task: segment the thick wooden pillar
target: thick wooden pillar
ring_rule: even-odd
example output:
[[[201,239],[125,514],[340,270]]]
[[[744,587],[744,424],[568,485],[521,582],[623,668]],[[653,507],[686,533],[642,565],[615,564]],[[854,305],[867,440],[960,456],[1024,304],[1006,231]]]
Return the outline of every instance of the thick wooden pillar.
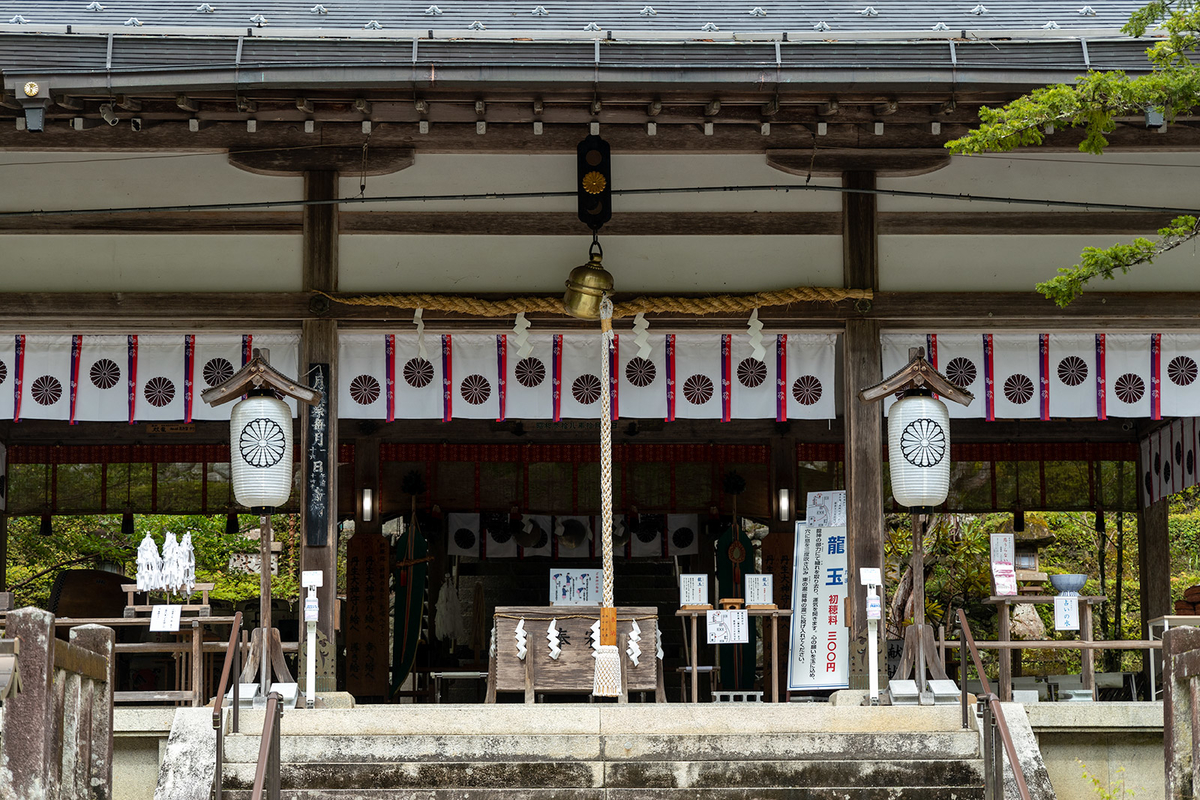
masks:
[[[337,537],[337,474],[338,458],[337,369],[338,335],[336,322],[329,320],[310,320],[303,322],[300,361],[303,380],[323,390],[324,398],[321,404],[302,412],[302,534],[301,566],[303,570],[320,570],[323,574],[323,586],[318,590],[319,606],[316,691],[321,692],[334,691],[336,687]],[[303,207],[303,290],[337,291],[338,229],[338,208],[335,204]],[[337,172],[305,172],[304,183],[306,200],[334,199],[337,195]]]
[[[374,437],[359,437],[355,444],[355,530],[347,545],[347,609],[344,636],[346,655],[346,690],[363,702],[384,702],[389,692],[390,653],[388,645],[390,624],[389,605],[389,542],[383,535],[379,511],[380,477],[379,462],[380,441]],[[373,492],[371,519],[365,519],[363,497],[364,488]]]
[[[863,567],[883,567],[883,521],[882,466],[883,428],[880,403],[865,404],[857,398],[859,390],[882,380],[880,331],[878,322],[866,320],[847,321],[843,345],[843,363],[845,415],[845,466],[847,501],[850,647],[850,687],[866,689],[868,685],[867,630],[863,588],[859,584],[859,569]],[[845,193],[843,197],[843,266],[845,287],[878,289],[878,255],[876,197],[871,194]],[[873,172],[845,172],[842,183],[846,188],[875,189],[876,177]],[[885,662],[882,657],[885,636],[880,635],[879,665],[882,673]],[[881,620],[880,631],[886,629]]]
[[[1142,635],[1147,637],[1149,620],[1173,613],[1170,589],[1171,572],[1168,527],[1168,499],[1162,499],[1138,512],[1138,542]]]

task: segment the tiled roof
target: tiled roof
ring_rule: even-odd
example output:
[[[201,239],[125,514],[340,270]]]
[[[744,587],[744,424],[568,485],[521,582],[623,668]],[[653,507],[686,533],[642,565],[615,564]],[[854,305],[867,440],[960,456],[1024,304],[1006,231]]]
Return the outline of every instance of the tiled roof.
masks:
[[[1074,31],[1105,29],[1116,31],[1143,2],[1104,0],[928,0],[920,4],[888,0],[674,0],[621,0],[605,3],[565,0],[345,0],[94,0],[0,0],[0,26],[75,26],[298,29],[377,30],[597,31],[683,33],[820,32],[837,39],[867,33],[936,31],[969,32],[982,36],[992,32],[1048,30],[1068,36]]]

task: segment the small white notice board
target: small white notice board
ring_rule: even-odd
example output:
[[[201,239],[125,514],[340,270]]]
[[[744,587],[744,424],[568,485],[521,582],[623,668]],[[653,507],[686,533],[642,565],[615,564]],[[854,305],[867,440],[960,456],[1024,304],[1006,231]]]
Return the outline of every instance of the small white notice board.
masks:
[[[554,606],[595,606],[601,604],[603,590],[601,570],[567,569],[551,568],[549,578],[550,604]]]
[[[745,579],[745,601],[747,605],[774,605],[773,592],[773,576],[769,574],[746,574]]]
[[[743,610],[709,610],[707,614],[707,644],[745,644],[749,642],[748,633],[749,625],[747,612]]]
[[[707,574],[682,574],[680,578],[680,606],[710,605]]]
[[[177,605],[154,605],[151,610],[151,617],[149,629],[152,632],[177,632],[180,626],[182,606]]]

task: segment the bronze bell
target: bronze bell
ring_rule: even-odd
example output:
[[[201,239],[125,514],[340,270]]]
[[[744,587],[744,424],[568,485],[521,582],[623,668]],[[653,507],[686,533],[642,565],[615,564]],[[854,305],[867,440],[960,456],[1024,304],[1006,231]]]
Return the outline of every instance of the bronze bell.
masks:
[[[563,299],[565,313],[577,318],[593,320],[599,319],[601,302],[604,295],[612,292],[614,284],[613,276],[602,267],[602,253],[594,244],[588,263],[573,269],[566,284],[567,290]]]

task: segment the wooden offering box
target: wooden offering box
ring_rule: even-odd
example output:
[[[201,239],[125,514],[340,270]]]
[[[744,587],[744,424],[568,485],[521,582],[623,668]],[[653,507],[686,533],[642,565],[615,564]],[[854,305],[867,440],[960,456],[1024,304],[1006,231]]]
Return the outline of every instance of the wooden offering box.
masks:
[[[529,702],[533,693],[592,693],[595,666],[589,630],[600,618],[600,607],[594,606],[529,607],[496,607],[496,656],[490,661],[489,702],[494,702],[495,692],[525,692]],[[625,692],[661,692],[661,664],[656,657],[657,643],[657,610],[653,607],[617,608],[618,641],[624,666]],[[640,629],[640,654],[638,666],[634,666],[626,653],[627,641],[635,619]],[[551,659],[546,632],[553,619],[560,634],[561,652],[558,659]],[[527,652],[525,661],[519,658],[515,636],[516,625],[524,618]]]

